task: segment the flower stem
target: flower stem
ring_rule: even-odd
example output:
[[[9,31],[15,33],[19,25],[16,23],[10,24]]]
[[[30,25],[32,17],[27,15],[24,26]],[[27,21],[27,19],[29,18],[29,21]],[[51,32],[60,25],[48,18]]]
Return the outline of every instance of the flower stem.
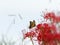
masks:
[[[32,45],[34,45],[32,38],[30,37],[31,42],[32,40]]]

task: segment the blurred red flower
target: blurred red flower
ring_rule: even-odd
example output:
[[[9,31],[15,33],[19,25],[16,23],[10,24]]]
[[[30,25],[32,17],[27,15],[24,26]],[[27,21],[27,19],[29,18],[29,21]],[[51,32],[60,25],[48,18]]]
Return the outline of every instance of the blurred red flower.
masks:
[[[32,32],[28,32],[24,34],[24,39],[27,37],[34,37],[35,36],[35,32],[31,31]]]
[[[53,23],[52,24],[46,23],[37,24],[35,27],[37,28],[34,29],[30,28],[33,30],[29,30],[31,31],[24,34],[24,39],[27,37],[32,37],[32,38],[36,37],[39,45],[40,45],[41,40],[43,44],[41,45],[45,44],[43,45],[57,45],[57,41],[59,41],[60,43],[60,32],[58,35],[57,30],[57,28],[55,24],[54,23],[60,22],[60,16],[56,16],[54,12],[48,12],[50,13],[46,13],[44,17],[44,18],[48,20],[49,19],[53,21]]]
[[[49,12],[45,14],[44,17],[46,19],[55,19],[55,13],[53,12]]]
[[[60,16],[58,16],[53,12],[49,12],[45,14],[44,17],[44,18],[48,20],[49,19],[54,23],[60,22]]]

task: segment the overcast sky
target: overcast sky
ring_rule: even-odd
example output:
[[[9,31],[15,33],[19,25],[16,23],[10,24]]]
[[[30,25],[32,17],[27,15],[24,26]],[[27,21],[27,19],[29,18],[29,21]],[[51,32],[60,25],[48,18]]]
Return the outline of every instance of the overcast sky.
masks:
[[[38,19],[42,19],[43,20],[41,16],[40,16],[42,11],[45,11],[47,8],[47,11],[60,11],[60,0],[0,0],[0,37],[3,33],[3,35],[8,37],[9,39],[13,37],[15,41],[16,40],[20,38],[21,37],[22,37],[21,29],[22,30],[23,29],[27,29],[29,25],[28,25],[30,20],[36,20],[38,24]],[[21,15],[23,19],[20,19],[19,15]],[[16,15],[14,16],[8,16],[10,15]],[[21,38],[20,40],[20,45],[21,43]],[[15,20],[15,25],[14,22],[14,18]]]

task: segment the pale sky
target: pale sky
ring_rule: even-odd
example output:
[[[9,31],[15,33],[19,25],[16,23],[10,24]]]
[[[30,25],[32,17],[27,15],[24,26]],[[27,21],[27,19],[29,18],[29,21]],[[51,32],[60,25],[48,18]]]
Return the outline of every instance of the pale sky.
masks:
[[[15,40],[20,39],[17,41],[20,41],[20,45],[22,45],[21,39],[18,38],[22,37],[21,29],[22,30],[23,29],[27,29],[29,24],[29,21],[32,20],[36,20],[38,24],[38,19],[42,19],[43,20],[41,16],[40,18],[41,13],[39,12],[45,11],[47,8],[47,11],[60,11],[60,0],[0,0],[0,36],[3,34],[6,38],[6,34],[8,39],[15,38],[12,40]],[[19,13],[21,15],[23,19],[21,20],[19,17]],[[12,16],[13,17],[7,15],[17,15],[14,17]],[[14,25],[13,21],[15,17],[15,24]],[[50,1],[51,1],[51,2],[50,3]],[[28,45],[28,44],[27,43],[27,45]]]

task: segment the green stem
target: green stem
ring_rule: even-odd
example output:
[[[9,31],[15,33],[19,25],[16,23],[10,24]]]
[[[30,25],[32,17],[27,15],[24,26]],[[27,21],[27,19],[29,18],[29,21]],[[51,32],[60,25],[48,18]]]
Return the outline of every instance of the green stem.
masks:
[[[32,45],[34,45],[32,38],[30,37],[31,42],[32,40]]]

